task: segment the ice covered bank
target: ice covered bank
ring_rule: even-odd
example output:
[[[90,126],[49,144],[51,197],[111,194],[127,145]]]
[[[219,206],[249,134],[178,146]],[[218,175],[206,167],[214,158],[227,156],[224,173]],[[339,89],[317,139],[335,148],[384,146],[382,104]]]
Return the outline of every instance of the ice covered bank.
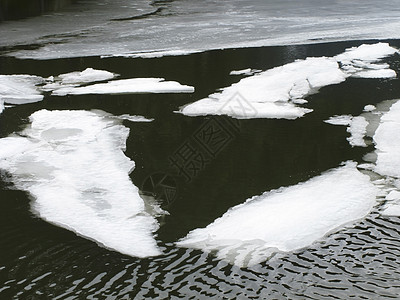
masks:
[[[343,225],[361,218],[368,214],[374,205],[378,189],[370,182],[370,178],[357,170],[355,162],[348,162],[343,166],[329,171],[304,183],[267,192],[260,196],[253,197],[242,204],[230,209],[221,217],[205,228],[194,230],[176,244],[179,246],[199,249],[208,252],[216,252],[217,257],[241,267],[250,266],[265,260],[273,253],[279,251],[290,251],[306,247]]]
[[[400,52],[386,43],[377,43],[348,49],[343,53],[334,57],[310,57],[304,60],[299,60],[243,79],[229,87],[223,88],[221,92],[214,93],[205,98],[181,108],[182,113],[189,116],[206,115],[227,115],[237,118],[273,118],[296,119],[313,110],[298,105],[308,102],[304,99],[307,95],[315,93],[322,87],[343,82],[349,77],[374,78],[391,78],[396,77],[396,72],[390,69],[388,64],[378,63],[380,59]]]
[[[124,155],[125,143],[129,133],[129,129],[119,124],[118,120],[108,115],[86,111],[52,111],[42,110],[30,115],[31,124],[19,134],[0,139],[0,168],[9,172],[16,187],[30,193],[33,198],[31,206],[34,212],[47,221],[75,232],[100,244],[125,254],[140,257],[153,256],[160,253],[153,235],[159,226],[155,217],[146,212],[145,205],[138,192],[138,188],[131,182],[129,174],[134,167],[134,162]],[[154,207],[155,212],[163,213],[161,209]]]

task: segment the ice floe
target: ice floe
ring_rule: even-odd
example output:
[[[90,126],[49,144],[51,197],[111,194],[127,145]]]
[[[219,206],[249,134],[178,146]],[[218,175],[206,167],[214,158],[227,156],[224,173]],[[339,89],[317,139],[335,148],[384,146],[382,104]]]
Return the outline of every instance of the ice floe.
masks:
[[[0,101],[9,104],[23,104],[41,101],[44,97],[43,93],[48,92],[57,96],[91,94],[115,94],[138,93],[190,93],[194,92],[194,87],[181,84],[175,81],[167,81],[162,78],[135,78],[119,80],[111,80],[118,76],[118,74],[103,70],[97,70],[92,68],[88,68],[83,71],[79,71],[62,74],[55,77],[51,76],[45,79],[39,76],[29,75],[0,75]],[[105,83],[94,83],[99,81],[108,81]],[[2,110],[5,106],[1,106]]]
[[[150,122],[154,121],[154,119],[150,119],[143,116],[136,115],[132,115],[125,114],[118,116],[115,117],[122,120],[125,120],[133,122]]]
[[[391,106],[389,111],[382,115],[379,126],[377,129],[373,138],[375,145],[377,155],[376,166],[376,172],[382,175],[394,177],[400,179],[400,105],[400,101],[398,101]]]
[[[134,162],[124,155],[125,144],[130,130],[121,125],[119,121],[104,113],[84,111],[54,111],[40,110],[30,116],[31,124],[19,134],[0,139],[0,168],[11,174],[14,185],[19,189],[29,192],[33,198],[31,205],[34,212],[47,221],[75,232],[104,246],[128,255],[143,257],[158,255],[160,251],[153,235],[159,225],[154,216],[148,212],[136,186],[130,181],[129,173],[134,169]],[[152,211],[162,211],[160,208]]]
[[[205,228],[195,229],[176,244],[181,247],[195,248],[208,252],[216,252],[216,257],[230,262],[241,267],[251,266],[265,260],[273,253],[279,251],[291,251],[306,247],[333,231],[348,223],[362,218],[368,214],[376,202],[375,200],[378,189],[370,180],[369,176],[358,171],[354,162],[348,162],[343,166],[329,171],[306,182],[289,187],[280,188],[249,199],[245,203],[229,209],[224,215]]]
[[[227,115],[238,118],[278,118],[293,119],[301,117],[313,110],[298,106],[298,104],[304,103],[304,97],[316,92],[324,86],[341,83],[349,77],[372,77],[372,71],[375,77],[391,78],[396,77],[396,73],[386,64],[375,64],[382,58],[399,51],[385,43],[377,43],[348,49],[343,53],[334,57],[310,57],[303,60],[297,60],[291,63],[262,72],[253,76],[242,79],[237,83],[225,88],[220,92],[212,94],[205,98],[180,108],[181,113],[189,116],[204,115]],[[250,113],[248,109],[242,107],[251,107],[254,112]]]
[[[248,76],[253,75],[257,73],[262,72],[261,70],[252,69],[250,68],[246,68],[248,69],[236,70],[231,71],[229,75],[243,75]]]
[[[94,94],[115,94],[138,93],[190,93],[194,92],[194,88],[192,86],[182,85],[175,81],[167,81],[162,78],[133,78],[131,79],[125,79],[110,81],[106,83],[102,83],[79,87],[68,86],[54,90],[52,94],[61,96],[70,94],[71,95]]]
[[[375,110],[377,108],[373,105],[367,105],[364,107],[364,111],[366,112],[370,112]]]
[[[329,124],[336,125],[343,125],[347,126],[347,131],[351,134],[347,139],[350,145],[354,147],[354,146],[363,147],[368,147],[364,139],[366,135],[367,131],[368,121],[363,116],[359,116],[355,117],[348,115],[341,116],[334,116],[329,119],[324,121]]]
[[[38,76],[28,75],[0,75],[0,98],[4,103],[11,104],[21,104],[37,102],[42,100],[43,96],[40,91],[38,85],[43,83],[44,79]]]

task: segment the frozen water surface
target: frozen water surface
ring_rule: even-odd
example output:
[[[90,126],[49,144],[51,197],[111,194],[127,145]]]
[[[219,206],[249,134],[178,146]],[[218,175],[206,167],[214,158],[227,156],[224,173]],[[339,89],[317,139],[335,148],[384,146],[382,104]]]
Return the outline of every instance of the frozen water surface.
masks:
[[[40,59],[100,55],[122,55],[137,54],[146,56],[146,52],[162,55],[179,55],[188,53],[222,48],[301,44],[325,41],[400,38],[400,8],[397,0],[385,0],[378,2],[370,0],[360,1],[323,1],[311,0],[293,1],[285,0],[281,1],[245,0],[220,1],[212,0],[194,2],[189,0],[177,1],[157,1],[153,3],[142,0],[137,1],[119,0],[114,1],[101,0],[97,1],[80,1],[79,5],[60,12],[29,19],[2,23],[1,27],[0,45],[6,49],[9,54],[20,57]],[[15,45],[35,45],[36,47],[12,49]]]
[[[296,105],[305,102],[303,98],[308,95],[316,92],[324,86],[341,83],[349,77],[375,77],[392,78],[396,77],[396,71],[389,69],[388,64],[375,64],[383,57],[397,53],[399,51],[385,43],[377,43],[369,45],[365,44],[355,48],[348,49],[343,53],[334,57],[310,57],[304,60],[300,60],[277,67],[244,79],[205,98],[183,107],[180,111],[186,115],[193,116],[210,114],[215,115],[227,115],[238,118],[276,118],[293,119],[301,117],[313,110]],[[249,106],[253,110],[250,114],[248,109],[244,109],[240,106]],[[372,76],[370,72],[374,72]]]
[[[250,266],[266,259],[275,251],[290,251],[308,246],[328,233],[348,223],[366,216],[374,206],[378,189],[371,182],[369,176],[363,174],[357,170],[355,163],[349,161],[346,165],[329,171],[306,182],[293,186],[267,192],[260,196],[253,197],[242,204],[230,209],[221,217],[205,228],[193,230],[184,238],[178,242],[178,246],[200,249],[209,252],[216,252],[217,257],[235,264],[241,267]]]
[[[16,187],[29,193],[33,196],[32,208],[40,217],[50,222],[73,231],[104,246],[132,256],[142,257],[153,256],[161,253],[152,234],[158,229],[158,224],[154,216],[146,212],[145,205],[138,192],[138,188],[131,182],[129,174],[134,168],[134,162],[124,155],[125,143],[129,133],[129,129],[119,124],[116,119],[103,114],[86,111],[53,111],[41,110],[31,115],[31,125],[21,132],[21,136],[12,136],[0,139],[0,168],[9,172]],[[163,213],[160,209],[154,210]]]

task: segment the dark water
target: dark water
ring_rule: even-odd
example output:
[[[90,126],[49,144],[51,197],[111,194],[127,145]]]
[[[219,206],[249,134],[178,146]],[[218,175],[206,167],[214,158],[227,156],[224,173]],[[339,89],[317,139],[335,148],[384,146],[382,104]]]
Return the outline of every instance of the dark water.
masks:
[[[70,5],[76,1],[72,0],[2,0],[0,3],[0,21],[21,19],[40,15],[46,12],[53,12],[61,9],[66,6]]]
[[[326,238],[308,248],[290,253],[280,253],[260,265],[245,269],[230,265],[200,251],[176,248],[173,242],[184,236],[192,229],[206,226],[224,213],[227,209],[267,190],[296,184],[337,166],[343,161],[352,160],[362,162],[362,156],[374,148],[353,148],[345,141],[348,134],[345,127],[328,125],[322,121],[336,114],[359,115],[366,104],[376,104],[384,100],[400,98],[400,80],[364,79],[349,79],[342,84],[325,87],[318,93],[307,98],[314,112],[296,121],[259,119],[237,121],[237,131],[232,129],[232,139],[203,168],[188,180],[179,174],[170,161],[176,151],[207,122],[228,122],[233,120],[222,117],[187,117],[173,112],[182,105],[195,101],[237,81],[241,77],[229,76],[230,71],[249,67],[263,70],[310,56],[331,56],[342,52],[345,48],[366,42],[348,42],[342,43],[213,51],[185,56],[150,59],[99,58],[95,57],[41,61],[28,60],[0,57],[0,74],[33,74],[45,77],[92,67],[121,74],[120,78],[143,77],[161,77],[194,86],[195,94],[149,95],[93,95],[54,97],[47,95],[42,102],[9,108],[0,115],[0,138],[22,129],[29,115],[38,109],[100,109],[116,115],[125,114],[142,115],[156,120],[150,123],[123,122],[131,131],[125,154],[137,163],[131,175],[133,183],[140,188],[151,174],[165,174],[174,179],[177,190],[172,202],[165,207],[171,214],[163,219],[157,240],[165,255],[146,259],[132,258],[100,247],[95,243],[77,236],[68,230],[56,227],[38,218],[30,211],[29,196],[22,192],[13,190],[5,177],[0,182],[0,299],[134,299],[184,299],[370,299],[399,298],[400,292],[400,219],[395,217],[383,217],[374,212],[365,219]],[[400,58],[395,56],[387,60],[396,71],[400,72]],[[389,41],[392,46],[400,46],[400,41]]]

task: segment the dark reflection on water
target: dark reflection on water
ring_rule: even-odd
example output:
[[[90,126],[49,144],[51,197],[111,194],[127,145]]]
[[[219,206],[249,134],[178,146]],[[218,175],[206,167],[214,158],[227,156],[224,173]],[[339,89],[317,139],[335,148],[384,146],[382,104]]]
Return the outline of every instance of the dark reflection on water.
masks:
[[[0,3],[0,21],[20,19],[40,15],[46,12],[51,12],[59,10],[64,7],[73,3],[77,0],[2,0]]]
[[[308,97],[310,107],[315,111],[296,121],[257,119],[240,121],[240,133],[189,183],[169,164],[169,158],[209,117],[190,118],[174,113],[180,106],[192,102],[236,81],[240,78],[228,75],[230,71],[245,68],[266,69],[309,56],[332,56],[360,42],[216,51],[180,57],[168,57],[155,59],[85,58],[44,61],[21,60],[0,57],[0,74],[33,74],[46,77],[89,67],[121,73],[121,78],[142,77],[163,77],[196,87],[195,94],[151,95],[93,95],[58,97],[46,96],[42,102],[6,109],[0,117],[0,136],[4,137],[22,127],[31,113],[39,109],[101,109],[114,114],[137,114],[156,119],[151,123],[123,123],[131,129],[126,154],[137,163],[131,178],[135,185],[141,187],[149,175],[159,172],[174,176],[178,190],[176,198],[168,208],[170,215],[164,219],[157,238],[164,252],[162,256],[145,259],[131,258],[103,248],[64,229],[55,227],[34,216],[29,209],[29,197],[23,192],[6,189],[6,180],[0,181],[0,241],[0,298],[39,298],[44,296],[56,299],[75,298],[95,299],[102,297],[111,299],[174,298],[282,299],[289,298],[334,299],[353,298],[359,299],[396,298],[400,291],[399,255],[400,235],[400,218],[383,218],[376,213],[306,249],[287,254],[278,254],[268,261],[249,269],[239,269],[200,251],[175,248],[173,242],[186,235],[189,230],[207,225],[231,207],[250,197],[271,189],[295,184],[308,179],[347,160],[362,161],[362,156],[374,148],[351,148],[346,141],[348,134],[345,127],[328,125],[322,121],[336,114],[360,114],[366,104],[375,104],[387,99],[400,98],[399,80],[349,79],[343,83],[323,88],[318,94]],[[396,57],[388,61],[398,71],[399,61]],[[398,41],[391,41],[391,45],[400,46]],[[213,117],[220,121],[224,117]]]

